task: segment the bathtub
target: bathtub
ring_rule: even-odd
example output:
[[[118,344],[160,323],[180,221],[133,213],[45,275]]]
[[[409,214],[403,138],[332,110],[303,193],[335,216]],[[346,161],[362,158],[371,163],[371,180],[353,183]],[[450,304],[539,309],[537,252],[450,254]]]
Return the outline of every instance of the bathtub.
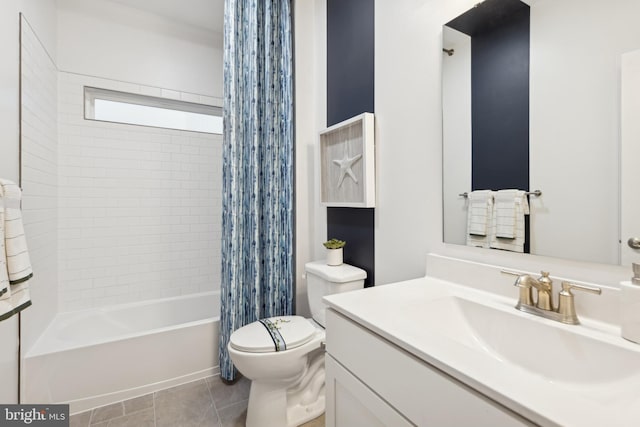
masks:
[[[219,373],[217,348],[218,344],[220,302],[219,291],[190,295],[59,314],[25,356],[21,378],[21,401],[25,403],[69,403],[71,414],[138,396]]]

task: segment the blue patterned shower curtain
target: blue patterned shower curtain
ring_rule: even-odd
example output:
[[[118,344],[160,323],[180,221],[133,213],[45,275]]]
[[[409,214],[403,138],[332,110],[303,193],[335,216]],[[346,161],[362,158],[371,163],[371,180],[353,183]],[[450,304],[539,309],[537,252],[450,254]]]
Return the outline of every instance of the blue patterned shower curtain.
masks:
[[[223,194],[221,296],[221,326],[219,347],[221,378],[232,381],[236,373],[227,351],[227,345],[232,332],[242,326],[260,318],[291,314],[293,301],[293,97],[291,21],[289,0],[225,0],[224,78]]]

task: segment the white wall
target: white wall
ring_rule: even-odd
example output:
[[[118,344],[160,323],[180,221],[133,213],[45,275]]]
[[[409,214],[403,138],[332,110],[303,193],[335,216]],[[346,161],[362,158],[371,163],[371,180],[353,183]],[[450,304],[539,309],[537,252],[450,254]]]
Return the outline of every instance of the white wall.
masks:
[[[22,335],[22,347],[26,353],[58,312],[58,181],[57,84],[58,72],[53,60],[40,42],[29,21],[23,17],[22,24],[21,53],[21,94],[22,186],[24,195],[22,204],[24,225],[34,276],[29,282],[30,292],[33,305],[23,312]]]
[[[222,40],[220,35],[173,22],[165,18],[105,0],[58,0],[59,7],[58,20],[58,66],[59,70],[179,91],[222,98]]]
[[[55,58],[55,0],[5,0],[0,3],[0,55],[3,59],[0,63],[0,175],[11,180],[18,181],[19,175],[19,13],[23,12],[32,23],[51,55]],[[0,348],[0,370],[3,374],[0,384],[0,403],[17,403],[18,377],[18,364],[17,341],[18,334],[17,317],[0,322],[0,342],[4,343]],[[35,310],[32,306],[28,310]]]
[[[0,53],[3,59],[0,64],[0,166],[3,176],[18,181],[19,164],[19,14],[23,13],[30,20],[31,24],[39,34],[39,37],[51,56],[55,58],[56,25],[55,14],[56,0],[5,0],[0,3]]]
[[[472,154],[471,79],[471,37],[449,27],[443,27],[444,42],[442,47],[455,50],[452,57],[443,52],[442,59],[443,71],[442,75],[443,131],[443,165],[444,241],[459,244],[466,244],[468,200],[458,194],[471,191]]]
[[[220,249],[221,227],[222,136],[202,133],[84,120],[84,85],[139,94],[163,95],[162,89],[99,78],[60,72],[59,94],[60,154],[60,311],[65,311],[216,290],[220,287]],[[179,97],[195,101],[189,94],[181,93]]]
[[[65,311],[219,289],[220,249],[221,136],[83,120],[83,85],[221,106],[222,88],[222,37],[214,32],[105,0],[58,0],[58,66],[61,72],[60,91],[61,198],[60,204],[61,310]]]
[[[18,113],[19,108],[18,93],[19,82],[18,71],[18,9],[18,1],[5,1],[0,4],[0,54],[3,59],[0,63],[0,175],[17,182],[19,178],[19,158]],[[17,315],[7,320],[0,322],[0,341],[7,344],[0,346],[0,370],[3,374],[3,379],[0,383],[0,402],[17,403],[18,395],[18,324]]]
[[[299,315],[310,315],[307,298],[304,264],[313,260],[321,259],[325,256],[322,244],[327,239],[326,208],[320,206],[319,166],[319,131],[326,127],[326,0],[295,0],[295,78],[296,120],[295,124],[296,204],[295,209],[296,215],[296,310]]]
[[[531,6],[531,188],[543,190],[543,198],[531,198],[532,253],[603,263],[619,263],[619,206],[620,74],[621,54],[640,47],[640,27],[634,17],[640,16],[640,1],[590,2],[587,8],[581,0],[539,0]]]
[[[475,4],[468,0],[444,1],[407,0],[393,2],[376,1],[375,100],[377,124],[378,206],[376,210],[376,275],[377,285],[423,275],[425,268],[425,254],[439,245],[442,240],[442,110],[441,96],[442,24]]]

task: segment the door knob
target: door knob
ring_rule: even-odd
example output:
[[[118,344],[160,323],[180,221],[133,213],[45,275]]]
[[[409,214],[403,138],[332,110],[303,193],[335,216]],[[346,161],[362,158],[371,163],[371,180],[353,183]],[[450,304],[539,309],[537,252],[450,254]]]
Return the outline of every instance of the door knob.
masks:
[[[632,237],[628,239],[628,243],[627,241],[629,247],[635,249],[640,249],[640,238],[634,237]]]

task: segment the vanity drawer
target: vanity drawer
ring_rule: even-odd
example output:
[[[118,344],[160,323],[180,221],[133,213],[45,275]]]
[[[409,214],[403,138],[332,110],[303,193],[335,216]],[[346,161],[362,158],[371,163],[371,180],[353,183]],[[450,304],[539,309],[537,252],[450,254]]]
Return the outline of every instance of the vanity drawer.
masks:
[[[533,424],[417,358],[377,335],[333,310],[329,309],[327,313],[326,336],[327,352],[344,367],[411,422],[420,426],[436,426],[440,427],[468,425],[478,426],[529,426]]]
[[[343,367],[328,354],[325,359],[326,377],[326,418],[325,422],[327,427],[351,427],[355,426],[382,427],[390,426],[397,427],[409,427],[414,426],[399,413]]]

